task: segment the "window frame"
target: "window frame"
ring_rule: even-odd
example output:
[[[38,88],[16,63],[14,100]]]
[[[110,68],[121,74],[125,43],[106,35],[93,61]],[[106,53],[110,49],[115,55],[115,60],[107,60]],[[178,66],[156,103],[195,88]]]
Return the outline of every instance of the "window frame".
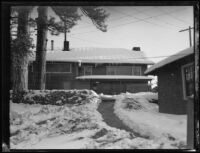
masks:
[[[93,73],[93,67],[91,66],[84,66],[83,69],[83,74],[86,75],[85,72],[86,68],[90,68],[91,74],[88,75],[92,75]]]
[[[195,66],[193,64],[195,63],[191,62],[182,66],[181,67],[181,73],[182,81],[183,95],[183,100],[187,100],[188,98],[188,96],[186,94],[186,84],[185,79],[184,68],[191,66]]]
[[[134,65],[136,66],[132,66],[132,75],[138,76],[142,76],[142,66],[138,65]],[[139,67],[139,71],[140,75],[135,75],[134,72],[134,67]]]
[[[72,63],[63,63],[62,64],[70,64],[69,65],[69,67],[70,71],[66,72],[47,72],[47,68],[46,67],[46,72],[47,74],[50,73],[56,74],[60,73],[67,74],[72,73]],[[61,63],[51,62],[52,63],[48,63],[49,64],[60,64]],[[47,67],[47,64],[47,62],[46,65]]]
[[[106,66],[106,75],[116,75],[116,66]],[[114,72],[114,74],[108,74],[108,70],[109,68],[113,68]]]

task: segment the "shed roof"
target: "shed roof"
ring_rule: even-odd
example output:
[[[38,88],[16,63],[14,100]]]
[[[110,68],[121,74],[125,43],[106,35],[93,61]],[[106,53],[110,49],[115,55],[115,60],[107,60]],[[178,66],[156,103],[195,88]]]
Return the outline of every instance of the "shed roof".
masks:
[[[69,51],[60,51],[62,50],[47,51],[46,58],[47,61],[53,61],[68,62],[72,62],[91,63],[118,63],[145,64],[149,64],[151,65],[155,63],[147,59],[143,51],[136,51],[120,48],[73,48]],[[29,59],[32,61],[36,58],[33,56]]]
[[[83,76],[79,76],[75,78],[78,79],[95,79],[93,80],[97,79],[96,80],[100,79],[111,80],[115,79],[126,80],[150,80],[154,79],[152,77],[142,76],[126,75],[85,75]]]
[[[194,53],[194,52],[193,48],[195,47],[192,47],[185,49],[169,57],[168,57],[161,61],[155,64],[149,68],[145,71],[145,74],[150,74],[163,67],[166,65],[176,61],[185,57]]]

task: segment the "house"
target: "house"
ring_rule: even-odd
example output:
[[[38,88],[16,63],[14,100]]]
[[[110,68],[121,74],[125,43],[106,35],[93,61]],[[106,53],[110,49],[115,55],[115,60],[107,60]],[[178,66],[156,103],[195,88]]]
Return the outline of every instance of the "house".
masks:
[[[147,75],[157,75],[158,79],[158,96],[159,112],[163,113],[178,114],[186,114],[187,97],[193,94],[194,88],[194,74],[193,76],[194,68],[194,54],[193,47],[190,47],[175,54],[157,63],[146,70],[145,73]]]
[[[46,89],[93,89],[98,93],[115,94],[123,92],[135,92],[148,91],[150,87],[149,88],[148,82],[152,80],[152,78],[144,75],[144,71],[147,69],[147,65],[155,64],[146,58],[144,52],[140,51],[140,47],[135,47],[131,50],[120,48],[73,48],[68,51],[54,50],[50,50],[46,52]],[[29,84],[29,89],[34,89],[34,63],[35,57],[31,57],[29,65]]]

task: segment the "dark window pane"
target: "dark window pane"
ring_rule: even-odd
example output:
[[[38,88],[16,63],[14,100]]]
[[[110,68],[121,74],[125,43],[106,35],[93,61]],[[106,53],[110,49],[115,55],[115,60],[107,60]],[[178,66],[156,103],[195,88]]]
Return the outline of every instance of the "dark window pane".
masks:
[[[68,63],[47,63],[46,66],[46,72],[71,72],[70,64]]]
[[[194,70],[193,65],[191,65],[184,68],[185,81],[186,95],[187,96],[191,96],[194,92],[194,87],[193,76]]]
[[[85,67],[84,68],[84,75],[92,75],[92,67],[87,66]]]

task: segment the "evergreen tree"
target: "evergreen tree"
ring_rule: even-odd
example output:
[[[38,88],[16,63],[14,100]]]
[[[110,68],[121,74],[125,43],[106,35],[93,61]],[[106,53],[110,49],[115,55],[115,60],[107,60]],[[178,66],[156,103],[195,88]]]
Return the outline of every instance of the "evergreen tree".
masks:
[[[39,6],[38,11],[37,32],[38,30],[37,39],[36,62],[36,67],[37,76],[35,77],[36,81],[36,89],[45,89],[45,79],[46,55],[46,45],[48,24],[47,19],[47,7],[45,6]],[[66,40],[66,32],[75,25],[77,20],[79,20],[81,15],[78,15],[78,9],[75,7],[69,7],[65,6],[61,7],[53,7],[52,5],[52,8],[55,12],[61,19],[64,24],[65,42]],[[85,15],[90,18],[95,26],[100,30],[104,32],[106,32],[107,28],[107,26],[105,23],[105,21],[108,16],[108,15],[104,9],[96,7],[97,6],[86,6],[82,7],[79,7],[83,13]],[[57,25],[53,27],[53,32],[56,28],[57,31],[62,32],[62,26],[58,26],[58,24],[54,24]],[[60,28],[61,30],[58,29]]]
[[[46,52],[47,36],[48,24],[47,15],[48,7],[46,6],[39,6],[38,9],[37,30],[37,36],[36,53],[36,58],[34,67],[35,71],[35,89],[39,89],[41,90],[45,89],[45,81],[46,63]]]
[[[32,7],[28,7],[22,6],[24,7],[17,7],[13,8],[11,13],[15,13],[18,14],[17,19],[16,21],[16,16],[14,22],[15,23],[10,24],[12,25],[17,23],[17,34],[14,39],[11,39],[11,74],[12,88],[14,93],[18,93],[28,89],[28,57],[31,52],[30,49],[32,46],[33,48],[32,43],[29,34],[28,27],[28,23],[29,15],[31,11]]]

